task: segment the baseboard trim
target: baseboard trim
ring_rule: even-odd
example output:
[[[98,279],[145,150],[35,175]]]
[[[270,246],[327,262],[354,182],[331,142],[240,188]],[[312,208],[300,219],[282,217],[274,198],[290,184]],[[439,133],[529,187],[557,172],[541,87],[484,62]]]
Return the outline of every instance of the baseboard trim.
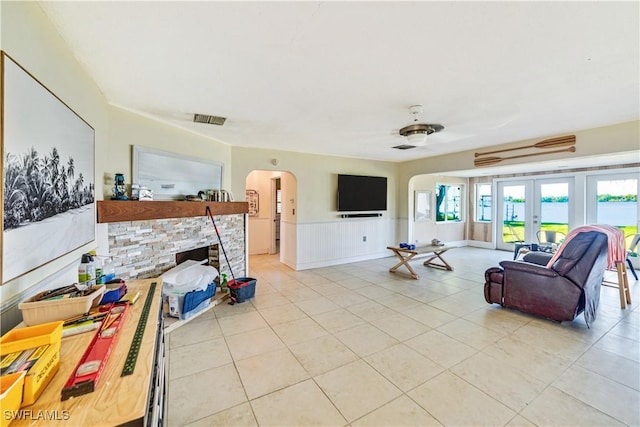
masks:
[[[345,264],[350,263],[370,260],[375,259],[383,258],[392,256],[392,253],[388,252],[384,252],[382,253],[371,254],[360,256],[328,260],[316,262],[312,262],[296,264],[294,269],[298,271],[299,270],[305,270],[315,268],[319,268]]]
[[[495,249],[495,246],[493,242],[485,242],[481,241],[469,240],[468,242],[467,240],[467,245],[473,247],[488,249]]]

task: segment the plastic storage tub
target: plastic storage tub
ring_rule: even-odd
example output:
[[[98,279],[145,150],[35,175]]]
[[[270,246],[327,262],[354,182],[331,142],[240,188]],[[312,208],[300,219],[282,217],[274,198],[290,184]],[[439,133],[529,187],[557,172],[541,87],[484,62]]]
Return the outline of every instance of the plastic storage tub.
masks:
[[[169,315],[173,317],[177,317],[182,320],[186,320],[208,307],[216,291],[216,283],[210,283],[205,290],[193,290],[185,293],[180,291],[176,292],[167,291],[165,295],[169,306]]]
[[[31,326],[65,319],[88,312],[94,306],[98,305],[105,290],[105,286],[96,286],[91,294],[83,297],[70,298],[46,301],[33,301],[35,298],[19,304],[25,324]]]
[[[59,368],[63,321],[59,321],[35,326],[14,329],[5,334],[0,340],[0,355],[11,357],[24,351],[34,349],[25,357],[24,362],[28,362],[32,365],[26,369],[21,390],[21,398],[22,406],[26,406],[34,403],[51,380]]]
[[[2,414],[0,424],[1,427],[7,427],[11,422],[18,415],[17,412],[21,405],[23,393],[23,388],[25,376],[25,372],[24,371],[0,377],[0,406],[2,409]]]
[[[54,322],[28,327],[14,329],[8,332],[0,338],[0,355],[4,355],[49,344],[54,344],[61,341],[63,322],[61,321]]]
[[[208,307],[216,292],[216,283],[210,283],[205,291],[192,291],[186,294],[185,293],[182,310],[181,319],[185,320],[189,318]]]
[[[108,284],[104,285],[105,289],[104,293],[101,298],[100,305],[111,303],[118,301],[127,293],[127,289],[126,285],[123,280],[122,282],[113,284]]]
[[[217,270],[210,266],[206,266],[197,261],[189,260],[162,274],[163,286],[163,295],[169,309],[169,316],[176,317],[185,320],[209,306],[211,299],[215,294],[216,288],[214,280],[218,274]]]

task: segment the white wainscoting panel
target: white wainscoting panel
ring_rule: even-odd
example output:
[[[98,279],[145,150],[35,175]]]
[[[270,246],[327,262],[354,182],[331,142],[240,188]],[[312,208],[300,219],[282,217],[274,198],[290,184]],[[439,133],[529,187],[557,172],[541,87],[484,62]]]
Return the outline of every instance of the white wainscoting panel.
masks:
[[[342,219],[335,221],[297,224],[297,258],[296,269],[299,270],[391,256],[391,252],[385,247],[395,244],[395,235],[397,228],[397,219],[377,218]]]
[[[297,255],[297,231],[298,223],[281,221],[280,227],[280,261],[294,270],[296,269]]]

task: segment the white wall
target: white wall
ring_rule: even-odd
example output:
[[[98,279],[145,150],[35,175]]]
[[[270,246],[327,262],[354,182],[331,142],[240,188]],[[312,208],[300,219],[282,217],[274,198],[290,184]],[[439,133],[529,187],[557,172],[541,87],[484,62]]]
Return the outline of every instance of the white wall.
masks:
[[[160,121],[155,120],[114,106],[109,106],[108,110],[109,116],[108,150],[105,165],[105,174],[102,178],[104,185],[104,196],[107,200],[112,195],[113,178],[115,173],[124,173],[126,183],[131,184],[132,174],[132,146],[137,145],[208,160],[212,160],[223,163],[223,188],[229,188],[231,180],[231,146]]]
[[[95,170],[96,195],[99,198],[103,191],[101,178],[104,174],[107,154],[108,122],[106,102],[99,89],[91,78],[75,60],[68,48],[35,2],[0,2],[1,13],[0,22],[1,32],[0,47],[4,51],[79,115],[95,129],[95,153],[97,160]],[[5,284],[0,289],[0,298],[3,307],[15,303],[15,299],[30,293],[43,286],[51,287],[64,285],[77,280],[77,267],[82,253],[95,248],[95,241]]]
[[[354,260],[370,259],[391,255],[386,246],[395,243],[397,231],[400,227],[396,215],[396,201],[398,190],[396,175],[398,165],[394,163],[251,148],[232,147],[233,159],[232,177],[234,194],[244,193],[245,178],[254,170],[274,171],[281,170],[290,172],[291,179],[295,178],[297,191],[294,195],[286,192],[291,186],[283,173],[283,214],[281,224],[281,261],[295,269],[301,269],[347,262]],[[336,209],[337,174],[384,176],[388,178],[388,210],[379,218],[357,219],[342,219]],[[275,167],[270,161],[276,157],[280,163]]]
[[[295,203],[297,207],[295,218],[298,223],[304,223],[320,221],[335,221],[340,218],[336,206],[337,174],[346,174],[384,176],[388,177],[388,210],[383,213],[384,218],[395,219],[396,215],[397,180],[396,176],[397,164],[389,162],[376,161],[271,150],[255,148],[232,147],[232,181],[234,194],[244,194],[246,178],[253,170],[276,171],[280,170],[290,172],[297,180],[298,194]],[[277,158],[280,162],[276,167],[270,163],[272,158]]]

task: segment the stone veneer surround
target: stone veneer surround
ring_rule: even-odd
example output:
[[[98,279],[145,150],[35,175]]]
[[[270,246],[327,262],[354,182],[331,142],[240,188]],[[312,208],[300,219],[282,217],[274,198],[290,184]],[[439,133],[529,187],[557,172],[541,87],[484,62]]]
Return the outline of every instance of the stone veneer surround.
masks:
[[[139,279],[156,277],[176,266],[175,253],[219,243],[211,219],[204,217],[197,217],[118,222],[108,224],[108,236],[109,254],[112,258],[116,276],[125,279]],[[226,252],[236,277],[246,276],[246,251],[245,214],[215,215],[214,217]],[[229,274],[229,270],[225,260],[221,259],[221,272]]]

